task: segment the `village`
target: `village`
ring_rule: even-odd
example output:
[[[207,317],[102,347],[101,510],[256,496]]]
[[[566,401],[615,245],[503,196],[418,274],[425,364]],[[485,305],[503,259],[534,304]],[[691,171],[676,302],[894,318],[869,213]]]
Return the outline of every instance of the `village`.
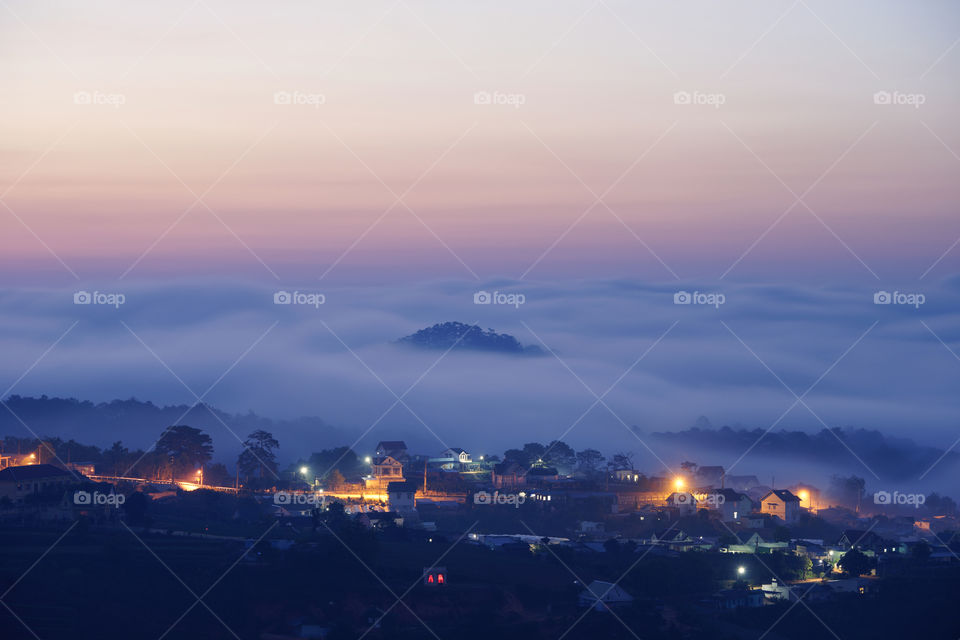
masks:
[[[623,569],[639,562],[697,557],[711,566],[714,590],[691,588],[685,599],[701,611],[735,611],[795,602],[842,602],[849,598],[876,599],[884,579],[917,572],[955,571],[960,564],[954,533],[957,529],[956,505],[948,498],[922,496],[911,504],[893,504],[881,494],[867,494],[856,478],[836,479],[826,490],[807,483],[776,487],[750,475],[727,473],[723,467],[684,462],[668,473],[653,476],[632,467],[630,454],[613,455],[610,465],[595,449],[575,452],[562,442],[525,445],[498,455],[476,455],[461,448],[449,448],[434,456],[410,453],[404,441],[382,441],[365,457],[345,447],[299,460],[271,478],[261,470],[241,483],[238,471],[232,486],[221,476],[215,485],[203,466],[178,478],[161,469],[150,479],[112,474],[101,462],[63,462],[39,448],[26,454],[0,456],[0,523],[88,521],[98,528],[141,526],[143,532],[242,543],[247,550],[268,546],[272,553],[286,553],[331,530],[331,522],[349,523],[349,535],[395,537],[432,544],[434,538],[487,549],[509,558],[532,554],[567,558],[570,563],[617,560],[618,571],[596,572],[591,580],[577,580],[576,607],[602,615],[650,598],[619,577]],[[198,511],[195,504],[204,494],[253,505],[248,521],[279,524],[263,541],[243,533],[236,520]],[[423,584],[432,588],[470,581],[469,573],[449,566],[423,566]]]

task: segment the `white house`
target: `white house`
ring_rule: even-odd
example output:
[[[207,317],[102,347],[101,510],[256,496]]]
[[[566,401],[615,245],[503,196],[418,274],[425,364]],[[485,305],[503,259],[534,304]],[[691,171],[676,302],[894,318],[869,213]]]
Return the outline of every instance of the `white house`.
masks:
[[[441,453],[441,458],[454,462],[462,464],[467,464],[471,462],[470,454],[463,449],[454,447],[455,448],[448,448]]]
[[[387,487],[388,503],[388,510],[404,514],[415,510],[415,497],[418,487],[416,483],[410,482],[390,482]]]
[[[732,489],[720,489],[711,493],[706,501],[707,505],[719,511],[724,522],[735,522],[747,517],[753,511],[753,503],[747,495],[736,491]]]
[[[633,597],[620,587],[614,583],[598,580],[594,580],[579,596],[579,605],[583,607],[592,607],[597,611],[605,611],[609,607],[626,604],[633,601]]]
[[[697,510],[697,500],[690,492],[674,492],[669,495],[666,500],[667,506],[676,508],[681,516],[694,514]]]

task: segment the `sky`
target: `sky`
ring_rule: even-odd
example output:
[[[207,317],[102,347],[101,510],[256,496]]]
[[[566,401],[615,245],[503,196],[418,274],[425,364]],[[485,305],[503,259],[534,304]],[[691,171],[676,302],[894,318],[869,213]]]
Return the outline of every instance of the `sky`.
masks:
[[[703,414],[716,423],[818,429],[824,424],[876,427],[947,448],[957,437],[959,215],[960,8],[953,2],[551,2],[286,2],[265,12],[259,3],[206,0],[145,4],[4,1],[0,13],[0,341],[0,390],[101,400],[133,396],[158,402],[191,402],[178,378],[200,391],[223,376],[208,398],[220,408],[281,417],[311,415],[362,432],[409,386],[416,417],[399,405],[377,428],[433,430],[478,447],[486,440],[506,446],[519,429],[548,441],[579,419],[569,438],[628,447],[623,422],[649,431],[685,428]],[[556,350],[557,357],[520,360],[456,353],[430,368],[439,354],[399,352],[389,341],[446,319],[476,322]],[[323,293],[323,307],[271,304],[276,291]],[[522,307],[472,304],[481,289],[523,294]],[[123,294],[123,306],[73,304],[78,291]],[[680,291],[722,294],[722,306],[673,304]],[[873,304],[875,293],[923,295],[922,304]],[[813,383],[809,405],[784,412]],[[607,402],[580,416],[614,381]]]

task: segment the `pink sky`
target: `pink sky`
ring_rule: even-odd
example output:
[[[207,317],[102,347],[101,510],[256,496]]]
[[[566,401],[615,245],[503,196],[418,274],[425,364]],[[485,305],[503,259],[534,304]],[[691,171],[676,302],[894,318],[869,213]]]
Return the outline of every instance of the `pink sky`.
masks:
[[[115,3],[94,14],[74,5],[15,3],[0,29],[0,68],[9,92],[0,104],[4,130],[0,163],[0,247],[3,264],[56,280],[84,277],[147,277],[175,273],[243,273],[271,278],[318,277],[339,259],[329,278],[374,277],[380,272],[446,277],[633,275],[649,279],[841,272],[851,277],[918,277],[960,237],[957,110],[960,12],[948,3],[916,7],[907,15],[899,4],[758,3],[733,11],[705,3],[684,8],[612,2],[586,14],[583,3],[455,7],[433,3],[346,5],[332,15],[311,5],[291,6],[265,20],[243,3],[179,3],[147,8]],[[877,91],[922,96],[922,106],[874,104]],[[519,97],[522,106],[474,104],[477,90]],[[722,96],[722,106],[675,104],[674,93]],[[322,97],[322,105],[274,103],[277,90]],[[957,269],[960,251],[937,264],[939,276]],[[105,103],[119,98],[124,104],[74,104],[77,91]],[[772,224],[816,181],[816,186],[770,231]],[[620,177],[603,202],[579,218]],[[412,185],[402,202],[376,221]],[[204,202],[183,215],[201,193]]]

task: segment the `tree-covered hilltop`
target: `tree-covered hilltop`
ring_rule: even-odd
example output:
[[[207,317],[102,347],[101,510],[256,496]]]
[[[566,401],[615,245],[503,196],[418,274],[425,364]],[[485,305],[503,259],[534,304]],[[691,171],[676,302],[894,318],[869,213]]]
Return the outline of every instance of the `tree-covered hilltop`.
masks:
[[[26,438],[34,433],[106,445],[119,439],[134,446],[147,446],[154,442],[156,435],[173,424],[188,424],[214,434],[225,445],[239,442],[228,429],[242,436],[258,429],[285,434],[285,438],[292,439],[308,434],[312,442],[319,446],[335,446],[344,441],[353,439],[348,431],[330,425],[317,417],[304,417],[287,420],[270,419],[253,413],[228,413],[205,403],[193,405],[160,405],[134,398],[96,403],[80,399],[42,396],[34,397],[11,395],[3,401],[9,410],[0,409],[0,433],[19,434]],[[23,427],[23,423],[28,424],[32,433]]]
[[[541,355],[545,352],[539,347],[534,345],[523,346],[513,335],[497,333],[494,329],[484,330],[478,326],[453,321],[436,324],[399,339],[397,343],[421,348],[438,349],[461,349],[527,355]]]

